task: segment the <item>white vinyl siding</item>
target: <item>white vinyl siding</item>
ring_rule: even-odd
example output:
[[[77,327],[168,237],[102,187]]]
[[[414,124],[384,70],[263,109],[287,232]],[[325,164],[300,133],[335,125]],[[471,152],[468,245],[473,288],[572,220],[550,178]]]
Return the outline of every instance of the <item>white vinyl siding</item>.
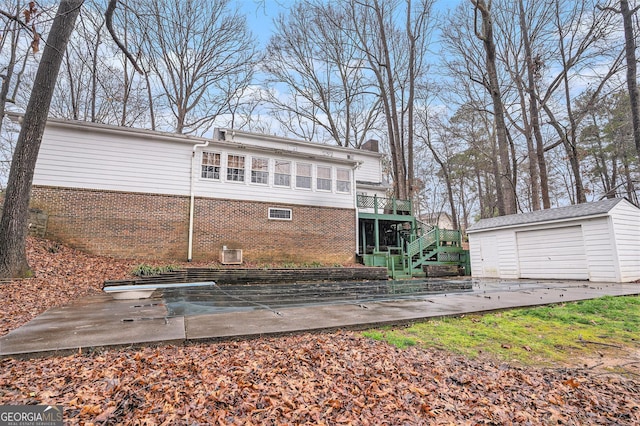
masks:
[[[603,217],[585,221],[582,223],[584,244],[587,257],[589,279],[593,281],[608,281],[612,280],[619,281],[616,277],[616,264],[615,245],[611,237],[613,233],[609,217]]]
[[[356,158],[359,160],[365,160],[355,171],[356,180],[368,182],[380,182],[383,175],[383,171],[382,162],[379,158],[369,158],[357,156]]]
[[[252,183],[263,184],[269,184],[269,160],[266,158],[256,157],[252,157],[251,181]]]
[[[316,187],[318,191],[332,191],[332,184],[331,167],[317,166],[316,173],[317,171]]]
[[[310,153],[318,157],[301,160],[302,150],[293,150],[276,153],[271,151],[276,144],[255,138],[241,148],[210,141],[208,147],[196,148],[196,160],[192,161],[194,144],[202,144],[204,140],[176,135],[84,123],[62,122],[51,120],[47,124],[34,174],[34,185],[184,196],[189,196],[192,181],[195,196],[226,199],[338,208],[356,209],[353,194],[325,191],[318,191],[315,187],[315,167],[320,166],[328,169],[350,167],[338,161],[345,161],[344,148],[336,148],[335,163],[333,157],[324,155],[322,150],[334,149],[323,145],[303,144]],[[269,159],[269,185],[253,184],[250,179],[251,163],[253,157]],[[228,156],[244,157],[244,164],[241,170],[245,176],[242,181],[227,181]],[[290,186],[274,185],[275,160],[290,163],[291,177]],[[217,164],[217,159],[203,159],[203,152],[220,154],[219,179],[215,179],[215,169],[206,169],[208,176],[203,178],[203,165]],[[356,153],[358,159],[378,161],[380,157]],[[309,185],[305,188],[299,186],[305,178]]]
[[[500,265],[500,277],[504,278],[515,279],[519,278],[518,261],[518,251],[511,249],[516,246],[516,234],[512,232],[497,232],[498,240],[498,253]]]
[[[517,246],[521,278],[558,279],[570,279],[585,280],[589,278],[585,249],[581,225],[574,226],[516,232]]]
[[[245,157],[240,155],[233,155],[229,154],[227,158],[227,181],[244,182],[245,178]]]
[[[308,163],[296,163],[296,188],[307,189],[311,189],[312,185],[312,165]]]
[[[617,281],[628,282],[640,279],[640,210],[628,202],[624,201],[615,206],[611,212],[611,217],[615,246],[615,250],[617,255],[619,276]]]
[[[478,277],[493,278],[518,278],[516,252],[508,247],[515,247],[514,236],[512,232],[497,231],[489,234],[469,234],[470,243],[471,265],[473,275]]]
[[[49,186],[174,195],[189,195],[192,155],[191,144],[169,141],[159,142],[151,138],[121,133],[116,136],[109,132],[92,131],[81,128],[64,128],[57,126],[46,126],[34,173],[33,184]],[[199,172],[196,168],[194,175],[199,177]]]
[[[290,187],[291,185],[291,161],[277,160],[275,161],[274,184],[275,186]]]
[[[204,151],[202,154],[201,177],[207,179],[213,179],[218,180],[220,179],[221,159],[221,154],[216,152],[212,152]]]

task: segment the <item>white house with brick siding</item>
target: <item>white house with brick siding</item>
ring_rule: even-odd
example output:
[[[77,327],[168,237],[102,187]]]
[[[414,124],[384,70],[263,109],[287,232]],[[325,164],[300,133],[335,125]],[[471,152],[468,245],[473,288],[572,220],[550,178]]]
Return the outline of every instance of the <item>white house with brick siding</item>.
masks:
[[[357,194],[384,196],[387,188],[382,178],[382,156],[374,140],[364,145],[364,149],[352,149],[227,129],[217,129],[211,139],[68,120],[49,119],[45,130],[33,180],[31,205],[48,213],[46,236],[92,253],[120,257],[136,257],[173,260],[218,260],[222,248],[242,249],[245,260],[256,262],[278,261],[340,263],[352,262],[358,249],[358,229]],[[12,120],[19,121],[19,116],[11,115]]]

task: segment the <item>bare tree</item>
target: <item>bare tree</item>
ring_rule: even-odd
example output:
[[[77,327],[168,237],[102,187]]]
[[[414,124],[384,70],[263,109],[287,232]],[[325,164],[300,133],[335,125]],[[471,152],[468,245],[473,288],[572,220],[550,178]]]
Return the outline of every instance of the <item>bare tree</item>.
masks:
[[[395,2],[376,0],[369,2],[351,0],[349,13],[355,32],[355,37],[374,76],[379,93],[386,126],[386,134],[392,161],[394,193],[396,197],[407,199],[413,198],[413,170],[409,170],[413,165],[413,140],[415,132],[413,118],[415,86],[423,79],[426,71],[426,56],[432,24],[431,15],[433,0],[422,0],[415,4],[408,0],[404,4],[405,20],[402,26],[397,24],[399,13]]]
[[[528,95],[528,109],[529,119],[526,120],[526,108],[523,104],[523,119],[528,146],[530,173],[532,184],[532,196],[533,210],[541,209],[539,195],[542,201],[542,208],[546,209],[550,208],[550,203],[548,187],[548,179],[546,161],[544,155],[544,143],[541,130],[539,106],[536,95],[536,79],[539,75],[540,60],[534,56],[531,39],[532,35],[531,18],[537,15],[547,16],[547,8],[535,8],[532,13],[527,14],[524,5],[524,0],[519,0],[518,7],[519,24],[525,56],[526,70],[526,84],[523,85]],[[547,5],[539,2],[535,5]],[[535,139],[535,148],[532,140]]]
[[[28,212],[33,174],[53,95],[65,50],[68,44],[84,0],[62,0],[59,5],[48,36],[46,45],[34,81],[13,156],[0,224],[0,278],[27,277],[32,275],[26,256],[25,248],[28,220]],[[108,23],[118,0],[109,0],[106,15]],[[113,38],[121,49],[125,49],[113,32]],[[128,58],[132,59],[130,54],[126,54]]]
[[[0,277],[25,277],[32,274],[26,256],[25,245],[31,185],[33,178],[33,174],[53,92],[65,49],[72,32],[83,1],[79,0],[62,0],[50,30],[26,111],[12,161],[0,226]]]
[[[37,51],[39,44],[38,40],[40,36],[38,33],[35,25],[30,22],[37,19],[36,14],[39,13],[34,4],[29,8],[23,11],[20,0],[8,2],[2,6],[2,15],[5,19],[2,22],[2,37],[0,40],[0,54],[6,62],[3,61],[0,78],[2,78],[2,83],[0,87],[0,110],[3,116],[8,102],[13,103],[15,97],[10,95],[12,90],[17,90],[20,85],[21,76],[24,71],[29,54],[29,50]],[[20,40],[24,38],[25,32],[32,45],[31,49],[26,50],[20,46]],[[30,18],[28,22],[21,21],[20,14]],[[2,128],[2,120],[0,120],[0,132]]]
[[[637,84],[637,68],[635,35],[633,25],[633,17],[640,8],[640,5],[630,9],[629,0],[619,0],[619,9],[609,6],[604,7],[598,6],[602,10],[606,10],[621,14],[622,18],[625,38],[625,56],[627,68],[626,73],[627,86],[628,90],[631,109],[631,113],[635,146],[638,157],[640,159],[640,95]]]
[[[587,104],[594,104],[607,88],[607,82],[620,71],[623,50],[612,42],[611,18],[596,8],[587,0],[568,2],[561,0],[555,0],[553,23],[558,34],[555,55],[559,71],[553,76],[545,89],[540,90],[539,101],[558,137],[558,141],[546,147],[547,150],[559,145],[563,146],[569,161],[576,203],[586,202],[586,195],[581,173],[578,135],[580,126],[587,113],[587,109],[575,110],[574,100],[577,96],[573,87],[575,81],[581,78],[591,80],[594,87],[590,92],[591,97]],[[605,70],[595,65],[603,63],[603,58],[607,58]]]
[[[102,11],[92,2],[84,5],[78,18],[78,22],[68,44],[50,108],[49,116],[108,124],[129,126],[149,127],[150,106],[148,102],[144,77],[137,72],[113,41],[106,27],[106,19]],[[124,35],[125,44],[131,42],[127,28],[128,18],[123,21],[116,20],[118,32]],[[123,13],[116,16],[125,18],[131,13]]]
[[[500,167],[509,159],[512,170],[510,174],[520,208],[538,208],[537,200],[541,197],[543,208],[551,207],[553,200],[583,202],[589,190],[583,183],[584,171],[580,168],[585,156],[580,146],[579,133],[585,122],[586,107],[615,90],[619,83],[621,46],[616,38],[610,20],[596,9],[594,0],[540,2],[492,0],[490,19],[494,29],[495,67],[506,123],[511,130],[506,132],[509,155],[497,153]],[[478,88],[491,89],[491,73],[486,73],[486,60],[482,60],[478,48],[471,43],[470,35],[475,32],[469,29],[470,11],[461,4],[447,21],[443,41],[447,57],[446,65],[448,73],[456,82],[449,84],[451,95],[448,104],[453,105],[466,103],[475,106],[480,114],[495,113],[495,105],[489,108]],[[589,88],[589,102],[579,106],[575,100]],[[570,184],[571,191],[558,192],[559,186]],[[504,176],[504,170],[491,166],[498,177]],[[528,173],[516,173],[528,162]],[[488,136],[498,132],[498,125],[487,131]],[[494,196],[499,200],[501,188],[499,184]],[[551,161],[562,162],[552,166],[552,173],[549,169]],[[478,11],[478,17],[483,16],[475,6],[470,8]],[[555,152],[558,147],[563,153]],[[540,173],[539,181],[535,173]]]
[[[482,44],[478,43],[475,31],[473,6],[468,3],[462,3],[442,22],[443,36],[442,40],[445,74],[449,79],[444,84],[447,90],[440,90],[439,94],[443,99],[444,104],[456,109],[449,119],[448,130],[454,139],[462,141],[466,147],[465,151],[468,161],[464,161],[473,171],[475,183],[470,191],[476,191],[480,218],[492,217],[499,214],[498,207],[502,199],[500,186],[501,172],[500,159],[498,152],[495,121],[492,108],[492,101],[486,77],[486,53]],[[510,74],[502,72],[501,80],[507,80]]]
[[[640,178],[640,168],[634,159],[635,150],[630,105],[627,94],[622,90],[610,96],[604,98],[593,104],[583,104],[583,101],[590,102],[590,93],[586,93],[577,100],[577,105],[589,111],[580,135],[581,148],[586,152],[585,165],[586,178],[592,181],[595,186],[600,186],[601,190],[596,193],[600,193],[602,198],[611,198],[623,196],[636,203],[638,199],[637,185]]]
[[[244,17],[229,9],[229,0],[202,1],[192,0],[177,1],[169,0],[156,0],[137,5],[137,10],[147,25],[142,28],[147,37],[144,48],[146,57],[143,62],[148,63],[161,87],[171,112],[171,125],[176,133],[205,133],[220,115],[230,112],[230,104],[234,94],[249,84],[254,70],[256,54],[253,41]]]
[[[40,46],[40,32],[39,17],[43,12],[37,9],[35,3],[30,3],[26,9],[23,8],[23,2],[19,0],[6,0],[0,7],[0,14],[2,18],[2,23],[0,43],[0,77],[2,81],[0,87],[0,133],[3,137],[0,149],[2,156],[0,160],[0,182],[3,182],[10,165],[14,145],[8,138],[4,139],[3,126],[4,122],[3,118],[8,104],[16,104],[16,95],[20,93],[24,73],[30,58],[34,57]],[[26,21],[21,21],[23,16]]]
[[[420,117],[421,131],[418,135],[418,139],[427,146],[431,153],[432,157],[438,165],[442,174],[446,188],[448,202],[451,214],[453,228],[458,230],[458,213],[456,197],[454,197],[454,185],[451,168],[452,164],[452,157],[455,155],[453,139],[441,122],[437,124],[436,141],[432,135],[432,127],[437,121],[433,116],[429,116],[428,111],[425,111],[425,115]]]
[[[344,8],[339,5],[309,1],[295,4],[287,15],[282,14],[275,20],[275,32],[266,49],[264,68],[268,75],[265,83],[273,89],[266,92],[265,100],[269,105],[274,117],[289,132],[299,137],[310,140],[329,140],[340,146],[360,147],[368,138],[378,119],[380,102],[375,86],[360,54],[361,50],[353,43],[353,29]],[[276,89],[284,85],[288,90],[283,95]],[[296,115],[298,119],[292,120],[290,115]]]

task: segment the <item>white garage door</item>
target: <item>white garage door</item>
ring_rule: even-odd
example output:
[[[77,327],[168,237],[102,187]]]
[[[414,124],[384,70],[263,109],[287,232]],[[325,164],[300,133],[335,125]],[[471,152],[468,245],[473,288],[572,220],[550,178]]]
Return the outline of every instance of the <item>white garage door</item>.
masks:
[[[539,230],[517,232],[517,244],[520,274],[520,278],[561,279],[570,279],[587,280],[589,276],[581,226],[574,226]]]

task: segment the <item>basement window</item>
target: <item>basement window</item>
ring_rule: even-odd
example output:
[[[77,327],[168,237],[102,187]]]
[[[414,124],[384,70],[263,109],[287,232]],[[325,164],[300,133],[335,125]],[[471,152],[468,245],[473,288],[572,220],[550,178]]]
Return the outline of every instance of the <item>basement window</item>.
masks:
[[[269,208],[268,211],[268,218],[271,220],[288,220],[288,221],[292,220],[292,211],[291,209],[279,208]]]

